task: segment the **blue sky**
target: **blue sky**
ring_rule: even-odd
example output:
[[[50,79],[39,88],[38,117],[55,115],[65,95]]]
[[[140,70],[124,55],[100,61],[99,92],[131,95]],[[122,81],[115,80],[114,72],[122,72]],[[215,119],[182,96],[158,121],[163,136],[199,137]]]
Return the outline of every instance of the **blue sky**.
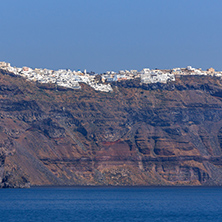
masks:
[[[104,72],[108,70],[133,69],[140,70],[145,67],[152,68],[170,68],[191,66],[206,69],[212,66],[217,70],[222,70],[222,11],[222,0],[117,0],[21,0],[8,0],[1,3],[0,22],[0,60],[9,62],[14,66],[20,67],[24,66],[57,69],[61,68],[80,69],[85,69],[89,71]]]

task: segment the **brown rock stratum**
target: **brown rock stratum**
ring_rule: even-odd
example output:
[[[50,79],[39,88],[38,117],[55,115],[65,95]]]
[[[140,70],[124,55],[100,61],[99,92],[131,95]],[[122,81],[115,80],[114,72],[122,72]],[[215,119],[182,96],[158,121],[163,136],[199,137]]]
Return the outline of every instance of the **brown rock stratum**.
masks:
[[[70,90],[47,84],[43,85],[28,81],[20,77],[1,71],[0,76],[0,187],[27,187],[31,185],[99,185],[130,186],[139,185],[222,185],[222,81],[216,77],[204,76],[183,76],[167,84],[159,84],[141,85],[139,79],[114,83],[112,93],[97,92],[88,86],[83,84],[81,90]]]

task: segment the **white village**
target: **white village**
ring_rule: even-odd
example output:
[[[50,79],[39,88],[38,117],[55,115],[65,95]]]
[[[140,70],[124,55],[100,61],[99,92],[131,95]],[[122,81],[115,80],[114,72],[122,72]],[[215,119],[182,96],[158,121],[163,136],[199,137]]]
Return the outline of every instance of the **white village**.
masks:
[[[176,76],[187,75],[209,75],[218,77],[222,77],[222,71],[216,71],[212,68],[210,68],[205,71],[200,68],[198,69],[188,66],[185,68],[176,68],[164,70],[156,69],[150,70],[152,69],[145,68],[141,71],[133,70],[121,70],[117,72],[113,71],[108,71],[102,74],[96,74],[92,72],[88,73],[86,70],[82,71],[73,71],[69,69],[60,69],[56,71],[48,69],[44,69],[38,68],[33,69],[28,67],[24,67],[20,68],[11,66],[10,63],[0,62],[0,69],[23,77],[30,81],[33,81],[41,83],[51,83],[56,84],[63,87],[74,89],[80,89],[81,87],[79,83],[84,83],[88,85],[97,91],[109,92],[113,91],[110,83],[113,82],[128,80],[138,78],[141,80],[141,84],[164,83],[175,81]],[[97,81],[97,76],[100,76],[101,81]]]

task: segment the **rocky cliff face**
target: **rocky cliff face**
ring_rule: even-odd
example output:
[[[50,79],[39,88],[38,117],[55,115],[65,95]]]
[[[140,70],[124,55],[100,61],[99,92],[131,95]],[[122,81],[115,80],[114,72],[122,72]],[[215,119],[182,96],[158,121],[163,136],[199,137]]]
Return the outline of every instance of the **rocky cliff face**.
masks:
[[[178,78],[173,82],[166,84],[159,84],[141,85],[139,80],[125,81],[113,84],[114,91],[110,93],[97,92],[83,83],[80,90],[69,90],[51,85],[42,85],[27,81],[20,77],[1,72],[0,77],[0,187],[27,187],[31,185],[222,185],[222,83],[219,79],[207,76],[186,76]]]

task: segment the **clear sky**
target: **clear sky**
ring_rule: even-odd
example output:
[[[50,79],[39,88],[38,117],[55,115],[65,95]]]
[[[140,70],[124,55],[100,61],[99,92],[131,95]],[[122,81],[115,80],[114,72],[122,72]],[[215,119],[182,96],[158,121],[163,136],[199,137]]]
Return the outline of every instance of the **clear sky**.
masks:
[[[9,62],[14,66],[20,67],[24,66],[55,69],[66,68],[100,72],[104,72],[108,70],[133,69],[141,70],[143,68],[169,68],[190,66],[206,69],[212,66],[217,70],[222,70],[222,0],[216,0],[94,0],[9,0],[1,1],[0,26],[0,60]]]

